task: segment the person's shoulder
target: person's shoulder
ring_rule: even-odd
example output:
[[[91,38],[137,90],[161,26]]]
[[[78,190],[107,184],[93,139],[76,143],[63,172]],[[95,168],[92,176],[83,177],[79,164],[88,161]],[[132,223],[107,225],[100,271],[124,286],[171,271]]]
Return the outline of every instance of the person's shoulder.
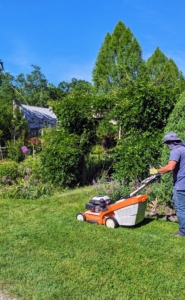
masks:
[[[185,145],[181,145],[181,146],[177,148],[177,150],[180,149],[178,150],[185,151]]]
[[[180,147],[173,149],[174,153],[182,153],[180,154],[185,153],[185,146],[180,146]]]
[[[170,151],[171,155],[173,154],[174,156],[176,154],[177,155],[181,153],[182,151],[180,148],[182,147],[177,147],[179,148],[175,148]],[[185,147],[184,150],[185,152]]]

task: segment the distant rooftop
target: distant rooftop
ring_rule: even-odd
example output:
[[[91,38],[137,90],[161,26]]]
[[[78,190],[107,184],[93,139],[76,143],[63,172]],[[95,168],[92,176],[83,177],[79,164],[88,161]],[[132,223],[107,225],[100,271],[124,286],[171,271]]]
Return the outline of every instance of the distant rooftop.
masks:
[[[51,108],[47,108],[32,106],[21,104],[19,105],[23,108],[25,116],[28,118],[34,115],[42,119],[44,117],[48,119],[53,119],[51,120],[55,119],[56,120],[57,118],[53,111],[52,112]]]

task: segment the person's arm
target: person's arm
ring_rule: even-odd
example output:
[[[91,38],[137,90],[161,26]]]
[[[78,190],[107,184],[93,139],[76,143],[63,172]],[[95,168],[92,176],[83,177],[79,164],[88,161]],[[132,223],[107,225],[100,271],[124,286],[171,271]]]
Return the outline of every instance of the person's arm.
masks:
[[[159,169],[157,169],[158,174],[162,174],[173,171],[177,163],[178,162],[170,160],[167,165],[166,165],[163,167]]]
[[[176,161],[170,160],[169,160],[168,164],[163,167],[162,167],[158,169],[152,168],[148,171],[150,171],[150,175],[161,174],[162,174],[173,171],[177,163]]]

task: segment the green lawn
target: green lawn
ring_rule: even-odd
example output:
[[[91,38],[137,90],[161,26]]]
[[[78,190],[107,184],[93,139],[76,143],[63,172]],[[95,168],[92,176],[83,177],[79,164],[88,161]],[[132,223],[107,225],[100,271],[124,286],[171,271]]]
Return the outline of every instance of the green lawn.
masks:
[[[110,229],[104,226],[99,226],[76,220],[76,214],[84,209],[85,205],[90,199],[93,194],[92,190],[87,189],[78,189],[42,200],[0,200],[1,209],[0,214],[0,288],[6,288],[13,295],[20,299],[47,300],[68,299],[105,300],[110,299],[114,300],[163,299],[185,299],[185,238],[173,238],[169,233],[177,231],[177,224],[155,219],[145,219],[144,223],[134,228],[126,228]]]

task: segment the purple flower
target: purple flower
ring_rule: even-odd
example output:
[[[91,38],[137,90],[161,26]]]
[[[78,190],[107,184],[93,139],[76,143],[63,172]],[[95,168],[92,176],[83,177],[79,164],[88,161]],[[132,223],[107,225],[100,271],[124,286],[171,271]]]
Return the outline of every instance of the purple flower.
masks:
[[[147,192],[150,193],[152,192],[152,188],[148,187],[150,188],[147,188]]]
[[[26,168],[25,172],[27,173],[27,174],[31,172],[32,169],[30,168]]]
[[[92,183],[94,185],[96,185],[96,182],[93,178]]]
[[[21,147],[23,153],[25,153],[25,154],[29,152],[29,150],[26,146],[22,146],[24,147]]]
[[[34,182],[35,184],[38,183],[39,180],[38,179],[34,179]]]
[[[110,189],[109,189],[105,192],[108,194],[112,194],[112,190]]]
[[[27,175],[23,177],[25,178],[23,179],[28,180],[29,178],[29,176]]]
[[[8,177],[4,176],[2,178],[2,182],[6,182],[7,178]]]

